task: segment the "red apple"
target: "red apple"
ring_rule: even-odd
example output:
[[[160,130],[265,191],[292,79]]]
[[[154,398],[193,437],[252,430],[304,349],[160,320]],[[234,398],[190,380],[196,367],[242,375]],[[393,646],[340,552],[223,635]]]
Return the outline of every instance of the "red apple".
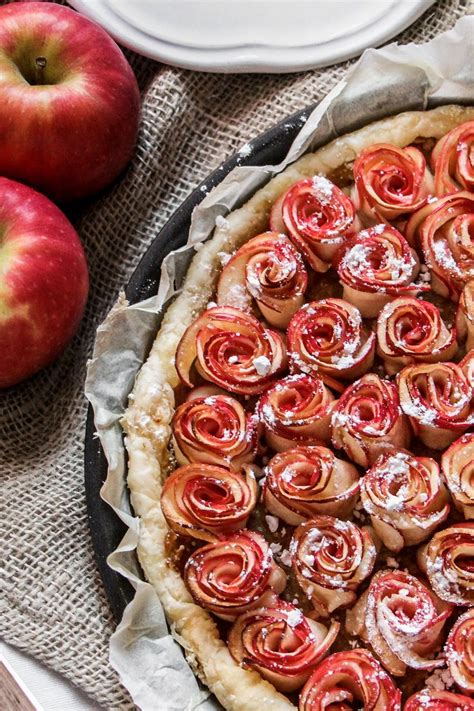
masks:
[[[132,155],[136,137],[140,98],[137,83],[132,70],[118,46],[99,26],[71,9],[48,2],[18,2],[0,7],[0,174],[29,184],[59,201],[83,197],[104,188],[120,173]]]
[[[0,177],[0,388],[11,386],[31,375],[57,358],[75,333],[83,314],[88,292],[88,269],[83,247],[75,230],[62,212],[48,199],[34,190],[12,180]]]

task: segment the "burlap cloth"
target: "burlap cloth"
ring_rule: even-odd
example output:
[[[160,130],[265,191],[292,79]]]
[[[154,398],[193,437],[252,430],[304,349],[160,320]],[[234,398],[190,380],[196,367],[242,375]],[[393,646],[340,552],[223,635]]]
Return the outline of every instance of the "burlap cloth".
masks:
[[[297,75],[212,75],[165,67],[128,53],[143,93],[142,119],[135,160],[120,183],[73,218],[87,250],[91,277],[91,290],[87,311],[79,334],[58,363],[14,390],[0,394],[0,466],[3,488],[0,510],[4,559],[3,588],[0,610],[4,640],[33,655],[71,681],[106,709],[125,709],[134,707],[108,662],[108,640],[114,624],[94,561],[88,531],[83,482],[83,447],[86,404],[83,393],[86,360],[90,354],[96,329],[152,240],[182,201],[204,177],[243,144],[285,116],[323,97],[346,72],[351,62]],[[413,26],[399,37],[399,41],[425,41],[450,28],[468,10],[469,0],[448,0],[437,3]]]

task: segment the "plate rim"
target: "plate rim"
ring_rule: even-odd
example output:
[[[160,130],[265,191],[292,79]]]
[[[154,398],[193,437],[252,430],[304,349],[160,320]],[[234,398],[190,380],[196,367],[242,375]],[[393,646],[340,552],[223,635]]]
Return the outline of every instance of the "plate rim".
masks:
[[[390,12],[393,16],[389,25],[382,20],[366,26],[352,35],[347,35],[325,44],[325,48],[319,43],[304,47],[278,47],[270,45],[249,47],[242,46],[217,49],[178,45],[153,36],[130,24],[104,0],[68,0],[71,6],[99,24],[121,44],[151,59],[187,69],[209,72],[234,73],[250,72],[291,73],[332,65],[359,56],[367,47],[377,47],[393,38],[412,24],[434,4],[436,0],[400,0]]]

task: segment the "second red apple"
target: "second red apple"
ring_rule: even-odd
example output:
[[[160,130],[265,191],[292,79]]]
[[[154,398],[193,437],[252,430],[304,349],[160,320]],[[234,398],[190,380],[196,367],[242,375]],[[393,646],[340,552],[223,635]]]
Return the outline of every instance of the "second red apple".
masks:
[[[47,198],[22,184],[0,177],[0,389],[14,385],[54,361],[61,353],[76,331],[84,311],[88,292],[88,272],[85,254],[77,233],[62,212]]]

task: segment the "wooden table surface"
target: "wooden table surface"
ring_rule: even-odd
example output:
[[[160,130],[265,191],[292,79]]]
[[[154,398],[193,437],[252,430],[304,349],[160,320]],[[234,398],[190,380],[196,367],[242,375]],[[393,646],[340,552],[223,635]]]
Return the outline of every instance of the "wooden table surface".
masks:
[[[0,662],[0,709],[7,711],[35,711],[35,708],[19,686],[14,678],[7,669],[4,664]]]

